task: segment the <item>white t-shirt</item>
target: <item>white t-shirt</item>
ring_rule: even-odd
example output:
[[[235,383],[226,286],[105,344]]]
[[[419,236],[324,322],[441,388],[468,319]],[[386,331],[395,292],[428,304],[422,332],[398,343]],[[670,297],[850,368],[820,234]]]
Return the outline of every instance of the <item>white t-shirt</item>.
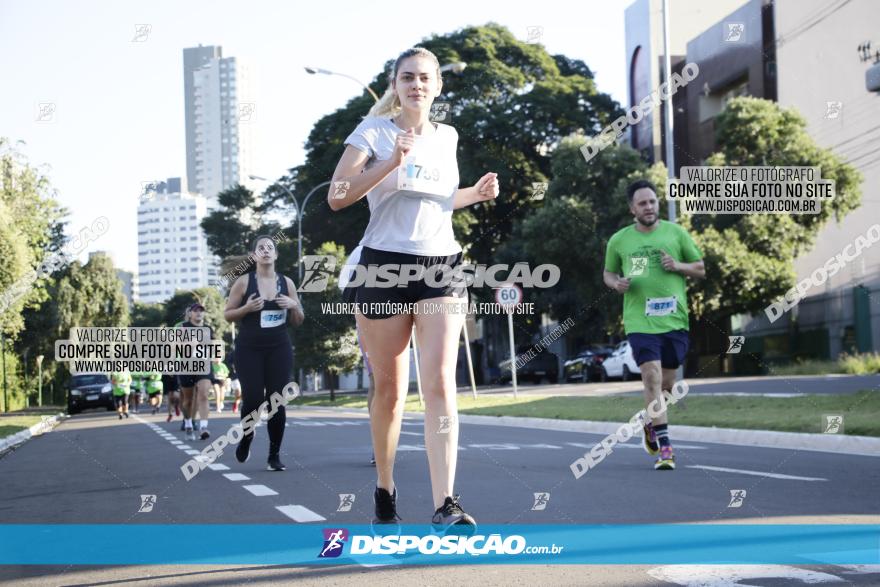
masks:
[[[370,220],[360,245],[380,250],[426,256],[447,256],[459,253],[462,249],[455,239],[452,226],[453,196],[458,188],[459,178],[456,154],[458,135],[454,127],[435,123],[435,133],[415,136],[415,144],[406,161],[367,194],[370,211]],[[388,118],[366,117],[345,140],[345,144],[353,146],[370,156],[366,169],[370,168],[378,162],[390,159],[398,133],[404,132]],[[414,189],[398,189],[399,181],[401,186],[410,186]]]

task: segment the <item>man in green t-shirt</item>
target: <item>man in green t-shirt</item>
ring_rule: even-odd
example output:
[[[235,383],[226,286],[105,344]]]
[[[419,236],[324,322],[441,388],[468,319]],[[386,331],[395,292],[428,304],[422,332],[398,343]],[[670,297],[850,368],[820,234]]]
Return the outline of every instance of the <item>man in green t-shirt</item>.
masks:
[[[662,390],[671,390],[675,382],[676,370],[683,363],[688,347],[688,314],[686,277],[705,278],[705,270],[701,252],[685,229],[674,223],[660,220],[655,186],[644,179],[631,184],[627,189],[630,210],[636,219],[635,223],[620,230],[612,236],[607,245],[603,278],[607,286],[624,295],[623,319],[626,334],[635,362],[640,367],[646,406],[656,399],[663,406]],[[665,410],[644,425],[644,448],[652,456],[660,454],[654,469],[675,469],[674,457],[668,434],[668,418]]]

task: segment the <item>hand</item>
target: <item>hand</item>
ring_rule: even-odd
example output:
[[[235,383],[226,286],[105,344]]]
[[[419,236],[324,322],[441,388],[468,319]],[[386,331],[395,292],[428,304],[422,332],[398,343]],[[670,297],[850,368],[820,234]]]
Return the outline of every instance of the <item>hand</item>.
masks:
[[[274,299],[280,308],[287,309],[295,309],[298,305],[297,301],[296,301],[290,297],[280,294]]]
[[[258,293],[253,293],[248,299],[244,306],[248,313],[258,311],[262,309],[264,304],[264,300],[260,297]]]
[[[474,186],[478,197],[478,201],[484,201],[496,199],[500,190],[497,178],[497,173],[489,172],[482,177]]]
[[[664,250],[661,250],[662,255],[661,260],[661,264],[665,270],[673,272],[679,272],[679,265],[677,261],[672,257]]]
[[[400,166],[414,146],[415,140],[414,128],[410,128],[406,132],[402,132],[397,135],[393,152],[391,157],[391,161],[394,162],[395,166]]]
[[[614,290],[620,293],[625,293],[629,289],[630,285],[630,278],[618,278],[614,286]]]

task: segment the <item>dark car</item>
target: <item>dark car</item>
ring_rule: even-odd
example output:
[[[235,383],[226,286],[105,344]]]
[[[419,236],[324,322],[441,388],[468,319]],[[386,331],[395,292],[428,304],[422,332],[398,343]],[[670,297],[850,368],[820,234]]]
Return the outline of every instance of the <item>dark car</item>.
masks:
[[[544,349],[529,358],[530,352],[535,352],[535,346],[522,346],[517,349],[517,360],[523,364],[517,369],[517,382],[531,382],[538,384],[543,379],[555,384],[558,380],[558,356]],[[499,381],[504,384],[512,381],[510,366],[510,358],[499,363],[500,376]]]
[[[600,345],[593,345],[582,350],[573,358],[565,362],[563,369],[564,378],[565,382],[578,381],[586,382],[600,380],[602,371],[601,366],[605,359],[613,352],[613,348]]]
[[[111,411],[115,409],[110,380],[106,374],[83,374],[81,375],[73,375],[68,385],[68,413],[72,415],[89,408],[105,408]]]

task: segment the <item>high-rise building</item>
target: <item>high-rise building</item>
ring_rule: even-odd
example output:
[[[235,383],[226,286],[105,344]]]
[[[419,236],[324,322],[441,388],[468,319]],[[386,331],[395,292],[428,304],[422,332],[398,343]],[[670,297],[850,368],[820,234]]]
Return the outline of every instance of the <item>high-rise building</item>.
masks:
[[[218,259],[210,254],[205,236],[199,224],[208,214],[208,202],[204,196],[183,191],[179,177],[150,186],[156,188],[143,197],[138,209],[138,269],[139,301],[148,303],[165,301],[179,289],[187,290],[216,285]]]
[[[256,106],[251,95],[251,79],[247,67],[234,57],[222,58],[222,48],[218,46],[184,48],[184,78],[187,167],[187,184],[191,191],[207,197],[209,210],[216,207],[216,194],[239,183],[249,185],[248,175],[251,171],[251,159],[253,148],[253,128],[256,122]]]

